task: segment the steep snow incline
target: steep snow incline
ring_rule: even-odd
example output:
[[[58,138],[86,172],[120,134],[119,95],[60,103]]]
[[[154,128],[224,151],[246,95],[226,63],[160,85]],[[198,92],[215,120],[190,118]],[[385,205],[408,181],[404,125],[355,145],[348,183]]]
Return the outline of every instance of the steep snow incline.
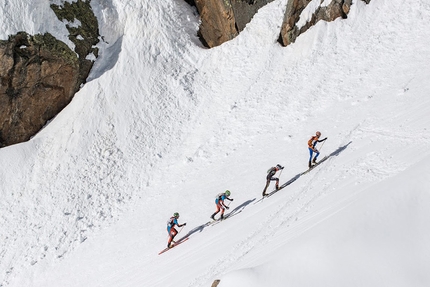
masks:
[[[415,286],[427,286],[430,280],[424,271],[429,264],[428,187],[425,177],[429,170],[430,123],[429,40],[430,5],[424,0],[406,4],[400,0],[378,0],[366,6],[361,0],[353,5],[348,19],[318,24],[285,49],[276,43],[287,0],[277,0],[264,7],[237,38],[214,49],[205,50],[195,37],[199,21],[184,1],[94,1],[98,16],[117,14],[118,23],[105,28],[116,41],[105,48],[109,54],[92,74],[93,79],[76,96],[72,103],[30,142],[0,150],[2,181],[0,267],[3,286],[24,286],[210,286],[214,279],[222,278],[220,286],[288,286],[313,284],[318,279],[321,286],[345,286],[355,279],[364,286],[389,284],[396,287],[408,282]],[[176,211],[181,214],[180,221],[188,223],[179,236],[190,235],[190,241],[160,256],[156,254],[166,246],[165,221]],[[306,142],[318,129],[329,138],[320,151],[332,157],[308,174],[299,176],[306,169],[308,158]],[[227,188],[234,199],[230,206],[235,216],[217,225],[204,227],[214,209],[214,196]],[[278,163],[285,165],[280,181],[292,183],[271,197],[259,202],[267,168]]]
[[[88,82],[75,97],[70,105],[43,130],[29,142],[0,150],[2,161],[1,179],[0,226],[1,224],[0,282],[8,282],[11,277],[26,280],[24,269],[34,269],[35,264],[41,264],[61,258],[75,246],[84,241],[93,230],[116,218],[135,200],[148,194],[148,188],[159,175],[159,164],[170,150],[180,142],[183,129],[192,117],[198,101],[193,92],[192,81],[197,65],[193,50],[197,49],[195,36],[197,27],[197,20],[186,3],[179,5],[171,2],[152,4],[148,2],[113,3],[103,1],[98,3],[98,9],[112,15],[112,9],[117,9],[119,26],[123,26],[128,37],[116,35],[118,40],[107,47],[109,56],[117,57],[114,70],[107,64],[99,65],[93,73],[95,80]],[[22,11],[22,18],[32,21],[26,17],[26,11],[31,11],[33,3],[14,2],[14,12]],[[46,20],[48,26],[60,25],[54,15]],[[35,10],[46,9],[38,6],[49,5],[49,1],[41,1],[35,6]],[[182,8],[188,13],[187,17],[178,22]],[[109,27],[103,27],[102,31],[114,31],[114,23]],[[113,32],[105,38],[115,40]],[[16,23],[17,16],[8,20]],[[108,57],[103,61],[115,60]]]

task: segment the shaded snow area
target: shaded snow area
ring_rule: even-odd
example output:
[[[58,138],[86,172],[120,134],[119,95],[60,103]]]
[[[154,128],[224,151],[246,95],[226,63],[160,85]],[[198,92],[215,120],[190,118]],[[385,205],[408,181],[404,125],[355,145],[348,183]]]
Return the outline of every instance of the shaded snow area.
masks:
[[[261,9],[238,37],[218,47],[209,50],[203,47],[196,36],[199,23],[197,12],[183,1],[92,0],[91,4],[99,20],[101,33],[106,39],[99,44],[101,52],[88,82],[65,109],[29,142],[0,149],[0,286],[74,287],[79,286],[160,286],[209,287],[215,279],[221,279],[219,287],[352,286],[430,286],[430,148],[430,47],[430,3],[426,0],[408,1],[394,0],[354,1],[347,19],[319,23],[286,48],[277,43],[287,0],[275,0]],[[23,29],[32,34],[49,30],[61,39],[67,39],[67,30],[49,9],[49,1],[0,0],[2,39]],[[166,222],[174,212],[180,212],[179,223],[187,223],[176,239],[187,236],[190,240],[158,256],[167,243]],[[231,190],[230,218],[217,224],[205,226],[215,209],[214,197],[227,189]],[[309,155],[306,142],[318,130],[329,139],[317,146],[326,160],[306,174]],[[286,166],[280,175],[280,183],[285,187],[268,198],[261,198],[267,170],[278,163]]]

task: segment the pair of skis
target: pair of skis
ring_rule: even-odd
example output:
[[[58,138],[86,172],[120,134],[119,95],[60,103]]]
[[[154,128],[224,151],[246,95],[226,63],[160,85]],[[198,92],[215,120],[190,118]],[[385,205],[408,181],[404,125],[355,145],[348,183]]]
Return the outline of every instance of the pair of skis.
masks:
[[[229,217],[229,213],[228,215],[226,215],[221,219],[222,218],[212,220],[206,223],[205,225],[208,226],[214,225],[219,223],[225,220]]]
[[[181,244],[189,239],[189,237],[185,237],[187,238],[184,238],[175,243],[172,247],[163,249],[163,250],[158,253],[158,255],[160,255],[165,252],[166,252],[171,249],[172,249],[177,246]]]
[[[311,166],[308,170],[304,171],[301,175],[307,174],[309,172],[317,166],[323,162],[328,159],[328,156],[326,156],[320,160],[316,163]]]
[[[181,239],[175,243],[172,247],[163,249],[163,250],[158,253],[158,255],[160,255],[179,245],[183,243],[189,239],[189,237],[184,237],[186,238]],[[205,226],[209,226],[217,224],[221,222],[222,221],[226,220],[229,216],[230,215],[225,215],[223,219],[218,219],[210,221],[205,224]]]

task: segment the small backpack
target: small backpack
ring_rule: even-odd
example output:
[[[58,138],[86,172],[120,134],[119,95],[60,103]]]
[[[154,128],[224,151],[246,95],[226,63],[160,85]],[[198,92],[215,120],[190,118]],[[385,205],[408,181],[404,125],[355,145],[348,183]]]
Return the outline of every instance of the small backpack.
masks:
[[[171,217],[167,222],[167,226],[173,226],[174,217]]]

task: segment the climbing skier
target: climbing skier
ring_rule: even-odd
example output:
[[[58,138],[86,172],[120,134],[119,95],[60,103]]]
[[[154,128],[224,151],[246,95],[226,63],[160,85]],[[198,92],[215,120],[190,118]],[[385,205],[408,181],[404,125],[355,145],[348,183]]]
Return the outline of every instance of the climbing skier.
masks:
[[[264,196],[268,195],[266,193],[266,191],[270,183],[270,181],[276,181],[276,190],[279,190],[279,178],[275,177],[273,177],[276,173],[278,171],[283,169],[284,167],[279,164],[276,165],[276,166],[269,169],[268,172],[266,179],[266,185],[263,191],[262,195]]]
[[[176,225],[179,227],[185,226],[186,224],[187,223],[181,224],[178,223],[179,213],[175,212],[172,217],[168,220],[167,225],[167,229],[169,236],[167,247],[168,248],[170,248],[174,246],[175,242],[173,241],[174,237],[178,234],[178,232],[175,228],[175,224]]]
[[[215,213],[211,215],[211,217],[214,221],[215,219],[215,215],[221,211],[221,215],[220,218],[221,220],[224,219],[224,213],[225,209],[229,209],[229,207],[224,204],[224,200],[234,201],[228,197],[232,194],[231,193],[229,190],[227,190],[223,193],[218,194],[215,201],[216,207],[217,209]]]
[[[308,165],[310,169],[312,167],[312,163],[316,164],[317,158],[319,156],[319,152],[316,148],[317,143],[325,141],[327,138],[327,137],[321,140],[319,140],[320,136],[321,136],[321,132],[317,131],[315,136],[313,136],[309,139],[308,143],[308,147],[310,154],[309,162]],[[315,152],[315,156],[312,160],[313,154]]]

